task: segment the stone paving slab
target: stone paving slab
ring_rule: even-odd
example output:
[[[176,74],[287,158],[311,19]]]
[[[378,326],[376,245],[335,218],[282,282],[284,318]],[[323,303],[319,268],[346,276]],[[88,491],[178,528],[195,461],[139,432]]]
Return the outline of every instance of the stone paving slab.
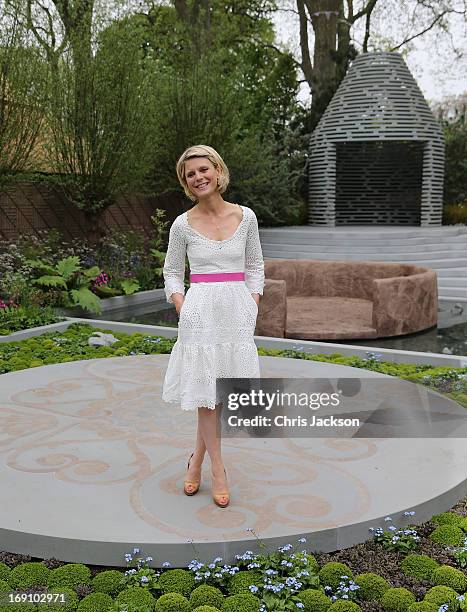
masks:
[[[228,509],[217,508],[211,501],[209,461],[204,464],[204,477],[199,494],[186,498],[182,490],[187,459],[192,449],[197,415],[161,401],[162,386],[169,355],[140,355],[136,356],[69,362],[0,375],[0,479],[3,495],[0,511],[1,549],[45,558],[53,556],[65,561],[124,566],[124,554],[139,546],[142,555],[152,555],[154,568],[168,560],[173,566],[184,566],[197,555],[205,562],[220,554],[228,563],[246,550],[259,550],[250,528],[272,549],[306,536],[308,549],[330,551],[367,540],[369,527],[383,525],[384,516],[391,515],[395,524],[407,525],[401,514],[405,510],[416,510],[415,524],[447,509],[467,493],[467,446],[465,438],[435,439],[327,439],[283,438],[279,439],[229,438],[222,440],[232,500]],[[260,357],[261,377],[362,377],[363,370],[339,365],[283,358]],[[365,371],[365,376],[383,378],[381,374]]]

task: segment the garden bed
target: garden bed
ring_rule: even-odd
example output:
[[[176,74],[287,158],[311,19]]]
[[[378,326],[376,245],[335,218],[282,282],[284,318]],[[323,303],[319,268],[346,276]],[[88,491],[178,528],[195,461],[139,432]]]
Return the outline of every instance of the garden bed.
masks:
[[[187,568],[171,568],[167,562],[165,570],[157,571],[150,568],[151,557],[138,556],[139,548],[126,555],[126,565],[115,567],[65,563],[54,558],[44,559],[1,551],[0,559],[0,590],[15,590],[31,594],[64,592],[75,601],[66,608],[50,608],[40,605],[39,610],[53,609],[104,612],[188,612],[192,610],[199,612],[245,612],[301,609],[307,612],[418,612],[455,612],[467,609],[461,599],[467,590],[467,497],[455,505],[449,513],[442,513],[412,530],[391,530],[391,517],[387,517],[386,538],[375,534],[367,542],[331,553],[316,552],[301,538],[295,546],[290,544],[257,556],[247,551],[237,557],[237,566],[224,566],[220,557],[207,566],[194,559]],[[4,610],[36,609],[13,605]],[[216,604],[210,608],[198,608],[199,604]],[[430,600],[431,605],[411,604]]]

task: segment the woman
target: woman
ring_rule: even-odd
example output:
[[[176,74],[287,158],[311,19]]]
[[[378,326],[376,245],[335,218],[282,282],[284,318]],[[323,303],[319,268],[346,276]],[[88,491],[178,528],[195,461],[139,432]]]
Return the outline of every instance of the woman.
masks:
[[[163,271],[167,301],[173,303],[179,315],[178,337],[170,356],[163,386],[162,400],[169,402],[180,403],[183,410],[198,410],[198,427],[195,447],[188,462],[184,491],[189,496],[196,494],[200,487],[202,463],[207,449],[211,461],[212,491],[213,501],[221,508],[227,507],[230,501],[226,474],[221,453],[221,440],[216,434],[221,406],[216,388],[216,377],[237,378],[260,378],[259,360],[254,338],[259,298],[264,288],[264,265],[256,216],[252,209],[225,201],[222,196],[229,183],[229,172],[220,155],[210,146],[199,145],[188,148],[181,156],[176,165],[177,176],[187,196],[195,202],[195,206],[175,219],[170,229],[168,247]],[[190,286],[185,296],[184,281],[186,253],[190,263]]]

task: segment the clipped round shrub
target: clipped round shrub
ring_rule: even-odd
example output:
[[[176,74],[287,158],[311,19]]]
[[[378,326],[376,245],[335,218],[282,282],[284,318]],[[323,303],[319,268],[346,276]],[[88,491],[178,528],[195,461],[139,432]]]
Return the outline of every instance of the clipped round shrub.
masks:
[[[467,588],[467,576],[460,570],[447,565],[442,565],[434,570],[431,576],[431,582],[435,585],[442,585],[450,587],[459,593],[464,592]]]
[[[0,580],[3,580],[8,582],[8,577],[11,572],[11,568],[9,566],[2,562],[1,564],[0,562]]]
[[[462,546],[464,542],[465,535],[462,529],[454,525],[445,524],[438,527],[429,535],[429,539],[437,543],[447,545],[458,546]]]
[[[423,600],[432,603],[438,608],[444,604],[448,604],[448,612],[455,612],[458,607],[458,603],[456,599],[458,595],[456,591],[449,587],[440,585],[441,586],[435,586],[428,590]]]
[[[113,604],[113,600],[111,596],[105,593],[91,593],[85,597],[81,600],[77,609],[77,612],[106,612],[112,608]]]
[[[227,588],[229,595],[235,595],[241,593],[251,593],[248,586],[253,585],[259,586],[263,584],[262,576],[259,572],[250,570],[240,570],[230,578]]]
[[[407,611],[408,612],[438,612],[438,607],[433,604],[429,602],[423,601],[419,602],[416,602],[410,605]]]
[[[164,572],[161,575],[158,582],[163,594],[173,593],[177,593],[188,598],[195,585],[195,580],[193,575],[189,571],[182,569],[172,569]]]
[[[452,525],[461,526],[463,522],[463,517],[453,512],[443,512],[432,516],[431,521],[439,525],[447,524]]]
[[[79,603],[79,599],[77,593],[69,587],[64,586],[62,587],[48,588],[48,593],[59,593],[65,595],[65,602],[60,601],[61,598],[57,598],[57,601],[52,601],[46,604],[41,604],[37,607],[42,612],[76,612]]]
[[[12,604],[0,605],[0,612],[36,612],[37,608],[33,602],[20,602]]]
[[[397,588],[389,588],[384,594],[381,600],[381,604],[385,612],[406,612],[410,605],[415,602],[415,596],[408,589],[401,587]]]
[[[258,612],[260,605],[260,600],[252,594],[244,593],[239,593],[241,594],[232,595],[225,598],[221,608],[221,612]]]
[[[48,581],[51,570],[45,566],[42,562],[30,562],[21,564],[12,569],[8,577],[8,582],[12,589],[22,589],[34,586],[47,586]]]
[[[6,580],[0,580],[0,591],[11,591],[11,587],[10,586]]]
[[[360,606],[353,601],[343,600],[337,600],[332,604],[328,610],[330,612],[359,612],[362,610]]]
[[[220,608],[224,600],[224,596],[220,589],[213,586],[202,584],[193,590],[190,595],[190,603],[193,608],[204,606],[209,606],[217,608]]]
[[[219,608],[214,607],[214,606],[207,605],[203,605],[196,608],[194,608],[193,612],[219,612]]]
[[[138,586],[131,586],[120,592],[115,599],[115,601],[118,605],[123,604],[127,604],[137,606],[146,606],[152,609],[154,605],[155,600],[151,593],[145,588]]]
[[[91,585],[91,571],[86,565],[79,563],[72,563],[70,564],[66,564],[55,569],[50,572],[48,583],[49,588],[57,586],[67,586],[70,588],[75,588],[80,584]]]
[[[384,594],[391,586],[384,578],[374,573],[367,572],[357,575],[354,582],[360,587],[357,593],[359,598],[365,601],[380,601]]]
[[[98,573],[92,580],[92,587],[94,592],[105,593],[114,596],[126,588],[123,573],[117,570],[106,570]]]
[[[323,586],[330,586],[333,590],[333,591],[337,589],[342,579],[341,576],[346,576],[353,579],[353,574],[349,567],[343,563],[335,562],[331,562],[326,564],[320,569],[318,574],[320,581]]]
[[[303,604],[304,605],[303,612],[325,612],[328,610],[332,603],[329,597],[326,596],[322,591],[315,589],[308,588],[302,591],[299,591],[298,596]]]
[[[436,561],[427,555],[408,554],[400,564],[401,571],[407,576],[425,580],[429,580],[432,573],[439,565]]]
[[[171,592],[161,596],[156,602],[155,609],[154,607],[155,612],[191,612],[191,606],[189,600],[181,594],[175,592]]]

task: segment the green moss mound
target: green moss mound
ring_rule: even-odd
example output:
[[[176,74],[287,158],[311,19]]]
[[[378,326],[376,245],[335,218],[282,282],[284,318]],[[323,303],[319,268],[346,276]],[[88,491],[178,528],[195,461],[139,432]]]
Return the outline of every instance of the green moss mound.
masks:
[[[310,588],[299,592],[298,596],[304,605],[303,612],[325,612],[328,610],[332,603],[329,597],[326,596],[322,591],[315,589]]]
[[[431,584],[447,586],[453,589],[459,593],[463,593],[467,588],[467,576],[460,570],[447,565],[442,565],[434,570],[431,576]]]
[[[415,602],[415,596],[409,590],[402,587],[397,588],[389,588],[384,594],[381,600],[381,604],[385,612],[406,612],[410,605]]]
[[[51,570],[42,563],[40,562],[22,563],[21,564],[12,569],[8,577],[8,582],[13,590],[23,589],[34,586],[47,586]]]
[[[225,598],[221,608],[221,612],[258,612],[260,605],[260,600],[252,594],[244,593],[232,595]]]
[[[213,586],[202,584],[193,590],[190,595],[190,603],[193,608],[204,606],[209,606],[217,608],[221,607],[224,600],[224,595],[219,589]]]
[[[1,580],[0,578],[0,592],[5,591],[10,591],[12,590],[10,586],[6,580]]]
[[[182,569],[172,569],[164,572],[159,579],[159,586],[164,594],[173,593],[177,593],[186,597],[188,597],[195,586],[195,580],[193,575],[189,571]]]
[[[443,512],[433,516],[430,520],[438,525],[442,525],[446,524],[459,526],[459,527],[463,524],[464,518],[456,513],[450,511],[448,512]]]
[[[318,562],[314,556],[315,555],[309,554],[305,554],[307,555],[301,555],[305,557],[306,561],[307,562],[301,563],[300,562],[300,566],[306,568],[310,573],[317,574],[319,571],[319,566]]]
[[[126,588],[124,574],[117,570],[106,570],[97,574],[92,580],[92,587],[94,592],[109,594],[113,597]]]
[[[65,595],[65,602],[61,603],[60,601],[52,602],[38,606],[39,612],[76,612],[79,603],[79,599],[75,591],[68,587],[64,586],[62,587],[48,588],[48,593],[59,593]]]
[[[425,580],[429,580],[432,573],[439,565],[436,561],[427,555],[408,554],[400,564],[401,571],[407,576]]]
[[[330,586],[334,590],[338,589],[339,584],[342,580],[342,576],[346,576],[349,578],[353,579],[353,574],[350,568],[345,564],[337,562],[331,562],[324,565],[319,571],[318,576],[319,574],[320,583],[324,586]]]
[[[360,606],[354,602],[342,600],[338,600],[333,603],[328,610],[328,612],[359,612],[362,610]]]
[[[35,604],[31,602],[23,602],[21,603],[10,604],[4,605],[0,605],[0,612],[36,612],[37,608]]]
[[[203,605],[196,608],[194,608],[193,612],[219,612],[219,608],[214,607],[214,606],[207,605]]]
[[[438,607],[435,605],[431,603],[425,601],[421,601],[410,605],[407,611],[408,612],[438,612]]]
[[[191,606],[189,600],[181,594],[175,592],[171,592],[161,596],[156,602],[155,609],[154,607],[155,612],[191,612]]]
[[[73,563],[71,564],[66,564],[53,570],[50,572],[48,584],[49,588],[57,586],[66,586],[73,589],[77,587],[80,584],[91,585],[91,571],[86,565],[78,563]]]
[[[453,589],[449,587],[445,586],[435,586],[429,589],[425,595],[424,600],[425,601],[432,603],[438,607],[444,604],[448,604],[448,612],[455,612],[458,608],[458,604],[457,599],[458,593]]]
[[[429,535],[429,539],[437,543],[446,545],[457,546],[462,546],[464,542],[465,536],[464,532],[461,528],[454,525],[445,524],[438,527]]]
[[[381,601],[383,594],[392,587],[384,578],[374,573],[363,573],[356,576],[355,583],[360,587],[357,593],[358,597],[364,601]]]
[[[10,574],[12,570],[9,566],[2,562],[1,564],[0,562],[0,580],[8,581],[9,574]]]
[[[146,589],[142,587],[136,586],[132,586],[120,592],[117,596],[115,600],[117,604],[127,604],[135,606],[147,606],[151,611],[154,606],[155,599],[150,592]]]
[[[113,606],[113,600],[111,596],[107,594],[103,593],[91,593],[85,597],[81,600],[78,607],[77,612],[108,612]]]
[[[227,588],[229,595],[234,595],[242,593],[251,593],[249,586],[252,585],[259,586],[263,584],[262,576],[258,571],[242,570],[233,575],[230,579]]]

